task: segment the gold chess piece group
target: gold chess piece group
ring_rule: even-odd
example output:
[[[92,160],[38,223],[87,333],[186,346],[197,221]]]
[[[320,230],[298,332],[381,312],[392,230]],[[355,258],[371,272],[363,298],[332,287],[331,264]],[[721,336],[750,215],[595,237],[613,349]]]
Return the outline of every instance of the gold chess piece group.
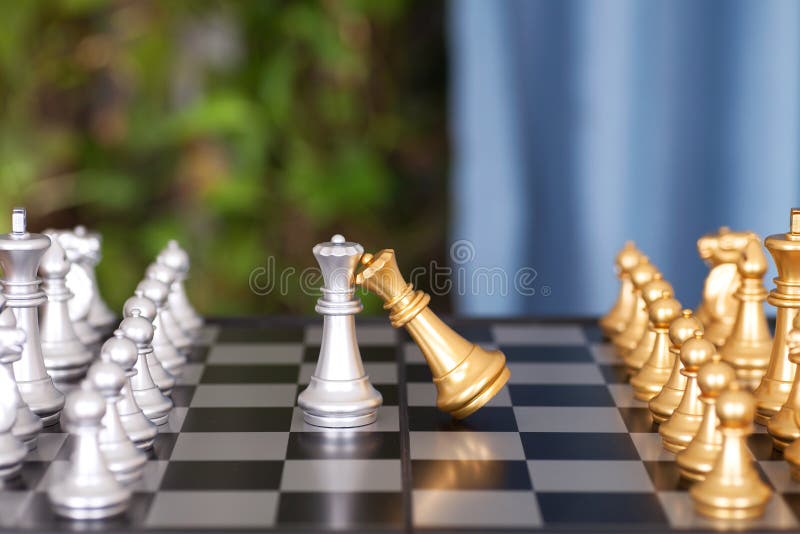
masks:
[[[626,243],[616,258],[616,270],[620,283],[618,298],[612,308],[600,321],[600,327],[626,366],[635,398],[647,402],[654,424],[658,424],[664,448],[676,454],[676,462],[682,477],[693,484],[689,490],[697,512],[713,519],[738,521],[758,517],[764,513],[773,490],[760,479],[745,441],[755,423],[765,426],[777,451],[782,451],[792,477],[800,482],[800,373],[796,373],[800,357],[800,208],[793,208],[790,215],[789,232],[768,236],[762,245],[758,234],[722,228],[697,240],[698,254],[710,267],[699,306],[694,311],[682,308],[666,278],[632,242]],[[778,271],[773,291],[766,291],[763,278],[769,266],[764,247],[770,252]],[[775,334],[772,338],[764,308],[765,301],[776,308]]]

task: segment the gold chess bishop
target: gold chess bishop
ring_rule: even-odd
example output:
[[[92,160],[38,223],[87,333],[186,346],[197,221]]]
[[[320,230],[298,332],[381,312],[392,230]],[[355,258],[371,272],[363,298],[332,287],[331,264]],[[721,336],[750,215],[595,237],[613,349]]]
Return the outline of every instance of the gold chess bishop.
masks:
[[[418,290],[404,280],[398,268],[393,249],[384,249],[375,254],[365,253],[360,260],[364,268],[356,275],[356,283],[379,296],[384,302],[384,309],[391,311],[389,317],[393,328],[405,327],[423,354],[431,370],[437,390],[437,407],[458,419],[465,418],[483,406],[500,391],[510,377],[504,353],[496,350],[486,350],[464,339],[438,318],[428,307],[430,296],[422,291]]]

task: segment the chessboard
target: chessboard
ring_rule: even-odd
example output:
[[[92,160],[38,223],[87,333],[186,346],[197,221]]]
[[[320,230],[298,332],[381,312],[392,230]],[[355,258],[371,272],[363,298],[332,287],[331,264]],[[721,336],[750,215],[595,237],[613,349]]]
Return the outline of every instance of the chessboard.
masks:
[[[715,524],[696,515],[671,453],[664,451],[646,405],[634,399],[623,367],[593,322],[449,321],[466,339],[505,351],[512,374],[509,384],[488,405],[461,422],[435,409],[435,388],[420,352],[403,331],[393,330],[384,319],[357,318],[359,346],[369,376],[385,400],[375,424],[350,430],[323,429],[305,424],[295,400],[313,372],[321,337],[321,321],[274,317],[214,321],[206,326],[172,395],[176,405],[167,424],[161,428],[142,480],[136,482],[131,506],[123,516],[90,524],[58,518],[52,513],[45,490],[66,466],[72,443],[58,426],[47,429],[24,465],[21,478],[0,491],[0,528],[41,532],[81,530],[114,531],[386,531],[427,531],[586,530],[625,531],[710,530]],[[776,490],[765,515],[752,523],[738,523],[738,528],[794,530],[800,527],[800,484],[790,480],[788,465],[773,451],[769,436],[758,426],[749,443],[762,478]]]

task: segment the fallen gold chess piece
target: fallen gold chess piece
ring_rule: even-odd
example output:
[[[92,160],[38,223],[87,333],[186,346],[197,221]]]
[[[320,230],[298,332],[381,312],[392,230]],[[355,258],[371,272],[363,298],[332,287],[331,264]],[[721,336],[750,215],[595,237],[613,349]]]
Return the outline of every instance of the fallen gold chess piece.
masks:
[[[394,250],[384,249],[375,254],[365,253],[360,260],[364,267],[356,276],[356,283],[379,296],[384,302],[384,308],[390,311],[389,319],[394,328],[405,327],[422,352],[433,375],[433,381],[437,388],[437,407],[459,419],[465,418],[483,406],[500,391],[510,377],[510,371],[505,363],[505,355],[497,350],[486,350],[460,336],[437,317],[428,306],[431,297],[404,280],[397,265]]]

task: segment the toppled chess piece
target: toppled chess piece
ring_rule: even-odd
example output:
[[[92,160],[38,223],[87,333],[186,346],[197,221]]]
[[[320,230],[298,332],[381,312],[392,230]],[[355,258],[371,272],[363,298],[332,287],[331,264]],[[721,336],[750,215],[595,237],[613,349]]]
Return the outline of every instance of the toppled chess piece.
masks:
[[[364,254],[360,260],[364,268],[356,275],[356,283],[379,296],[385,303],[384,307],[390,311],[389,318],[394,328],[404,327],[419,347],[431,371],[437,390],[437,407],[459,419],[466,417],[482,407],[501,390],[510,377],[510,371],[506,365],[505,355],[499,350],[487,350],[461,337],[438,318],[428,306],[431,297],[405,281],[400,273],[393,250],[385,249],[373,254]]]
[[[763,306],[768,294],[763,283],[763,278],[768,267],[767,260],[759,240],[754,239],[749,241],[738,261],[737,268],[741,283],[734,296],[740,303],[732,331],[719,351],[721,357],[736,368],[739,383],[751,390],[756,388],[766,371],[772,346],[772,339]]]
[[[706,338],[718,347],[722,346],[732,330],[740,302],[733,297],[741,282],[736,264],[749,240],[758,239],[758,235],[748,231],[732,231],[726,227],[721,227],[717,233],[704,235],[696,241],[699,256],[711,266],[704,285],[702,301],[696,312],[696,316],[703,322]]]
[[[98,443],[98,436],[105,411],[105,402],[102,396],[96,392],[85,389],[77,389],[69,394],[64,410],[65,419],[70,433],[75,439],[69,469],[63,479],[56,482],[48,489],[48,496],[56,514],[72,519],[87,520],[107,518],[124,512],[129,504],[131,493],[118,482],[107,467]]]
[[[382,396],[371,384],[365,372],[357,342],[354,315],[362,310],[362,303],[354,294],[354,273],[364,248],[357,243],[347,242],[342,235],[334,235],[330,242],[317,244],[313,249],[313,253],[320,266],[324,281],[322,296],[317,302],[316,311],[323,315],[323,334],[317,365],[307,387],[298,397],[298,406],[304,411],[304,418],[307,423],[324,427],[352,427],[370,424],[376,420],[378,408],[382,405]]]
[[[676,453],[686,448],[698,432],[703,416],[703,405],[699,398],[700,390],[696,380],[699,369],[705,364],[719,359],[715,346],[709,341],[704,339],[702,330],[697,330],[692,338],[683,343],[680,353],[680,357],[683,367],[682,373],[686,378],[686,385],[680,403],[670,418],[660,426],[659,430],[664,446],[668,451]]]
[[[15,422],[17,410],[17,404],[15,396],[16,386],[13,377],[5,366],[0,366],[0,481],[15,477],[19,472],[28,450],[25,444],[14,435],[12,429]]]
[[[704,480],[713,467],[722,447],[722,435],[717,427],[716,400],[720,394],[736,381],[735,369],[725,362],[711,362],[701,367],[697,374],[697,382],[701,391],[700,400],[704,405],[702,422],[694,438],[687,448],[678,453],[676,460],[681,475],[686,479],[698,481]]]
[[[755,405],[753,394],[741,389],[736,390],[730,389],[721,394],[717,400],[716,408],[723,440],[722,448],[712,469],[703,481],[691,487],[690,492],[697,512],[708,517],[726,520],[742,520],[762,516],[772,493],[771,489],[762,481],[753,465],[753,461],[746,445],[746,437],[752,433]]]
[[[134,398],[130,379],[138,373],[135,367],[138,357],[138,351],[135,343],[124,336],[122,330],[116,330],[113,337],[106,341],[101,348],[100,360],[117,364],[125,373],[126,380],[123,386],[121,398],[117,403],[117,407],[122,425],[129,437],[138,448],[144,450],[151,449],[157,433],[157,428],[144,414]]]
[[[165,300],[164,304],[159,311],[160,317],[160,321],[171,343],[181,352],[187,352],[191,347],[192,342],[189,336],[185,333],[176,320],[169,305],[169,301]],[[165,265],[156,263],[148,265],[146,272],[146,278],[157,280],[165,285],[168,296],[169,288],[176,281],[176,275],[174,271]]]
[[[51,240],[51,245],[43,256],[39,266],[39,272],[43,281],[43,289],[48,299],[40,307],[40,334],[44,361],[48,374],[56,380],[71,380],[85,375],[93,356],[75,334],[68,310],[68,302],[73,296],[67,287],[65,278],[71,267],[64,250],[55,236],[45,232]]]
[[[686,386],[686,377],[682,372],[683,366],[680,356],[680,351],[684,342],[693,337],[695,331],[702,331],[702,324],[693,315],[692,310],[684,309],[681,316],[671,322],[669,328],[670,349],[674,363],[671,373],[661,392],[649,401],[648,406],[655,422],[660,424],[668,419],[680,403]]]
[[[167,299],[168,289],[166,285],[154,279],[145,279],[137,286],[135,294],[129,301],[149,300],[152,304],[152,317],[149,307],[146,311],[142,309],[143,315],[150,319],[154,327],[154,335],[152,345],[156,359],[160,364],[170,375],[179,376],[182,372],[187,360],[186,356],[175,347],[168,336],[163,324],[164,312]],[[132,306],[136,306],[135,302]]]
[[[642,254],[636,247],[632,241],[628,241],[616,257],[616,270],[620,283],[619,293],[616,301],[610,310],[599,322],[601,329],[606,337],[611,337],[620,333],[624,330],[625,326],[632,318],[636,308],[636,293],[629,273],[640,261]]]
[[[785,234],[777,234],[769,236],[765,239],[765,245],[770,252],[777,267],[778,275],[774,280],[776,286],[768,295],[767,301],[777,308],[774,338],[768,368],[759,385],[754,392],[756,400],[756,422],[765,426],[787,401],[795,374],[795,365],[789,359],[789,352],[787,338],[792,327],[792,323],[800,308],[800,272],[797,267],[800,262],[800,208],[792,208],[790,216],[790,231]]]
[[[125,372],[117,365],[111,362],[99,361],[93,364],[87,373],[87,379],[90,386],[104,397],[106,406],[105,414],[102,419],[102,427],[98,436],[99,447],[108,468],[119,482],[125,484],[141,478],[143,470],[147,460],[146,455],[136,447],[124,430],[116,404],[122,399],[121,391],[127,379]]]
[[[154,363],[148,360],[154,358],[151,344],[154,333],[153,327],[149,320],[143,317],[138,309],[133,309],[131,317],[125,318],[120,324],[120,329],[125,336],[136,344],[138,356],[134,367],[138,373],[131,378],[131,386],[136,402],[143,412],[154,424],[159,425],[165,424],[173,404],[169,398],[163,395],[152,379],[149,369],[150,365]]]
[[[190,267],[189,255],[179,245],[176,240],[170,240],[167,245],[159,254],[156,261],[172,269],[175,273],[175,281],[170,285],[168,301],[173,315],[183,330],[193,336],[197,334],[203,325],[203,320],[190,303],[185,290],[184,282],[187,278]]]
[[[2,313],[0,317],[0,365],[13,380],[13,387],[6,392],[13,397],[17,408],[15,420],[12,430],[13,435],[26,444],[29,451],[37,447],[38,437],[43,427],[41,419],[32,412],[21,396],[14,376],[13,363],[19,360],[22,352],[22,348],[25,341],[25,333],[20,329],[16,328],[16,321],[12,312],[8,314]],[[0,310],[5,306],[5,300],[0,294]]]
[[[638,373],[630,379],[630,383],[633,388],[634,396],[641,401],[649,401],[659,393],[668,380],[674,363],[672,353],[670,352],[669,325],[681,312],[680,302],[673,298],[671,292],[665,291],[660,299],[654,301],[649,310],[649,316],[656,338],[650,357]]]
[[[23,330],[26,335],[21,358],[13,364],[14,374],[21,395],[32,411],[41,418],[44,425],[49,426],[57,424],[64,401],[64,396],[55,386],[45,367],[39,333],[38,306],[46,302],[46,295],[41,291],[37,271],[41,257],[50,245],[50,239],[45,235],[28,233],[26,227],[26,212],[24,208],[14,208],[12,215],[12,233],[0,235],[0,264],[5,276],[0,282],[7,307],[12,310],[17,322],[17,327]]]

